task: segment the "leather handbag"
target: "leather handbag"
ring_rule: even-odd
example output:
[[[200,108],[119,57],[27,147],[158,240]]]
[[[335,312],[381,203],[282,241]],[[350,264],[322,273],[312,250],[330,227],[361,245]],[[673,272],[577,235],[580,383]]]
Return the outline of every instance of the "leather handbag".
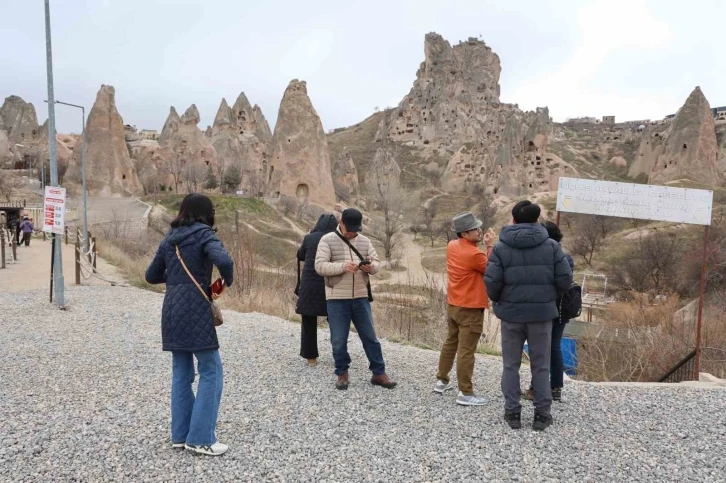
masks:
[[[205,299],[210,305],[211,312],[215,327],[223,325],[223,316],[220,308],[210,299],[191,273],[184,262],[181,255],[178,245],[175,245],[176,253],[177,257],[185,271],[194,284],[202,294]]]

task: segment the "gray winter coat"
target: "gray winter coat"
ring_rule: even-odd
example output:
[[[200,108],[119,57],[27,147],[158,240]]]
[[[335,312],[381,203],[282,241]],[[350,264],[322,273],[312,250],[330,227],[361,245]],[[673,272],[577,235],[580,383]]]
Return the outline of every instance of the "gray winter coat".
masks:
[[[520,323],[551,320],[559,316],[556,301],[559,294],[568,290],[572,282],[572,272],[566,256],[559,243],[549,238],[547,231],[540,223],[518,224],[505,226],[500,233],[500,241],[493,247],[485,274],[485,283],[489,299],[494,302],[493,309],[497,317],[503,321]]]

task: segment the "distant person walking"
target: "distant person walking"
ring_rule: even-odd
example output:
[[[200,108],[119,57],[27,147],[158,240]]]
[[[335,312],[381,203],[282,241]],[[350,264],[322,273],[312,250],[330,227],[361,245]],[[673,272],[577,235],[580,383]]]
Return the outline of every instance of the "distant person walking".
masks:
[[[351,320],[360,339],[369,362],[369,368],[373,374],[370,383],[391,389],[397,385],[386,375],[385,366],[380,343],[376,337],[369,297],[369,278],[380,270],[380,262],[375,249],[368,238],[360,234],[362,230],[362,215],[359,210],[351,208],[344,210],[337,230],[322,237],[319,244],[315,261],[315,271],[325,278],[327,308],[333,356],[335,362],[336,388],[340,390],[347,390],[349,385],[348,371],[351,361],[347,346]]]
[[[550,375],[550,385],[552,393],[552,399],[555,401],[561,401],[562,391],[564,384],[564,364],[561,343],[565,327],[569,320],[557,317],[553,320],[552,331],[551,352]],[[547,231],[550,239],[560,243],[563,237],[562,232],[556,224],[550,221],[546,221],[542,223]],[[525,399],[534,400],[534,389],[532,383],[527,391],[524,395]],[[574,262],[571,256],[565,253],[566,258],[572,272],[574,273]]]
[[[21,223],[18,217],[14,217],[10,222],[11,240],[15,240],[14,241],[16,245],[20,245],[20,235],[21,229],[20,227]]]
[[[486,399],[475,395],[472,382],[476,349],[483,330],[483,320],[484,310],[489,306],[483,278],[495,237],[491,230],[482,235],[482,223],[470,212],[463,212],[453,217],[453,229],[458,238],[449,242],[447,246],[446,257],[448,281],[447,299],[448,305],[447,310],[448,332],[440,353],[437,381],[433,391],[442,393],[456,386],[450,381],[449,374],[456,358],[457,367],[456,371],[459,391],[456,403],[467,406],[477,406],[486,404]],[[482,252],[477,245],[483,240],[486,246],[486,253]]]
[[[572,273],[564,253],[558,243],[550,238],[545,227],[537,223],[541,211],[539,206],[527,200],[516,203],[512,211],[513,222],[501,230],[500,240],[493,248],[485,274],[485,283],[490,300],[494,302],[493,311],[501,321],[501,339],[503,360],[502,389],[505,399],[505,418],[511,428],[516,429],[521,428],[521,393],[519,372],[524,344],[528,340],[534,392],[535,415],[532,429],[542,431],[553,422],[550,411],[552,398],[549,380],[552,320],[558,316],[556,301],[559,295],[567,291],[572,283]]]
[[[328,316],[324,279],[315,270],[315,258],[320,240],[325,234],[335,231],[338,225],[335,215],[331,214],[323,214],[319,218],[314,228],[304,238],[297,252],[297,262],[304,262],[301,275],[296,306],[296,313],[302,315],[300,356],[307,360],[308,365],[315,366],[319,357],[317,337],[317,318]]]
[[[190,194],[183,199],[178,216],[171,223],[171,230],[167,233],[146,273],[146,282],[153,284],[167,283],[162,312],[162,332],[163,350],[172,352],[171,425],[172,447],[178,449],[184,448],[198,454],[215,456],[225,453],[229,447],[218,442],[215,432],[223,385],[223,371],[217,335],[209,300],[213,296],[210,288],[213,266],[217,267],[226,287],[233,283],[233,261],[214,232],[215,212],[211,199],[201,194]],[[196,398],[191,387],[195,377],[194,358],[196,358],[200,377]],[[207,294],[205,298],[198,287]]]
[[[20,230],[22,231],[23,235],[21,242],[23,244],[26,246],[29,246],[32,235],[34,228],[32,221],[26,216],[23,221],[20,225]]]

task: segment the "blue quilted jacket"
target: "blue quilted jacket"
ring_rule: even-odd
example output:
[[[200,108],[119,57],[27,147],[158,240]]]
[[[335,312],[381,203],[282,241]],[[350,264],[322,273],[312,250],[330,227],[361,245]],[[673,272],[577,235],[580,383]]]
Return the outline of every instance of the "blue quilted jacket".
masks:
[[[145,275],[147,282],[151,284],[166,283],[166,291],[162,311],[162,333],[163,351],[198,351],[218,349],[219,345],[209,303],[203,296],[184,270],[176,255],[175,246],[178,245],[184,262],[202,288],[210,295],[210,289],[213,266],[217,267],[227,286],[233,283],[233,261],[211,228],[203,223],[195,223],[190,226],[173,228],[167,233]]]

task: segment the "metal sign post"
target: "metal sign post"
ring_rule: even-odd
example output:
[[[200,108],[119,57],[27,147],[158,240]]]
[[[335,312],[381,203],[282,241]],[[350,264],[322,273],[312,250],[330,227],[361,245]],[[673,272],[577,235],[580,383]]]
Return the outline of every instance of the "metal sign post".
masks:
[[[45,21],[46,43],[47,82],[48,96],[49,144],[50,157],[51,185],[55,187],[59,186],[55,121],[55,105],[52,63],[52,53],[51,34],[50,11],[49,0],[45,0]],[[56,294],[56,304],[61,307],[65,306],[64,289],[64,281],[62,267],[62,248],[60,243],[55,243],[53,249],[53,271],[54,287]]]

